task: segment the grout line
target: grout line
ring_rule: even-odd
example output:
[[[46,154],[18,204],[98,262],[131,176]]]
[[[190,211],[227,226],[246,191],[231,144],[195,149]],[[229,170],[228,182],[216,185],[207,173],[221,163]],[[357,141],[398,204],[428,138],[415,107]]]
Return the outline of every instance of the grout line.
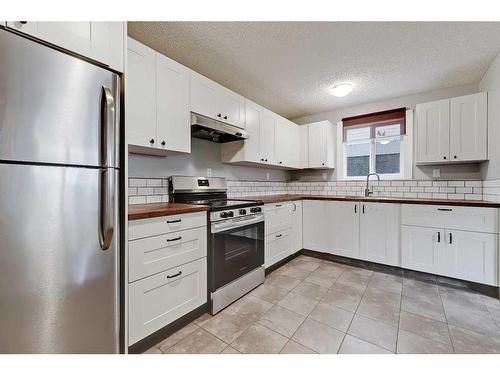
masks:
[[[438,294],[441,302],[441,306],[442,306],[445,318],[447,328],[450,340],[451,348],[452,346],[453,353],[456,353],[454,346],[452,337],[448,321],[446,310],[444,307],[444,306],[443,302],[439,285],[438,284],[437,290],[438,288]]]

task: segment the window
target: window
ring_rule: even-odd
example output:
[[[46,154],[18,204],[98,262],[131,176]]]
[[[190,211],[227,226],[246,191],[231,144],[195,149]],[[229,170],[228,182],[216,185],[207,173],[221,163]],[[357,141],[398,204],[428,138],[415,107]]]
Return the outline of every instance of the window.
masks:
[[[343,143],[343,178],[348,179],[357,179],[364,178],[369,173],[377,172],[383,178],[390,178],[394,179],[403,177],[403,139],[406,132],[406,121],[405,114],[406,110],[403,108],[394,110],[343,119],[342,137]]]

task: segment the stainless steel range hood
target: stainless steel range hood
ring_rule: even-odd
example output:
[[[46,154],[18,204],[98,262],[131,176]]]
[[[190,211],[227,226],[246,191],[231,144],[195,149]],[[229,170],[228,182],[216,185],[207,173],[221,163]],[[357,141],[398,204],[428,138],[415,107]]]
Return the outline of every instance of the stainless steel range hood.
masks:
[[[236,127],[192,112],[191,115],[191,135],[194,137],[220,143],[230,142],[247,139],[250,136],[244,130]]]

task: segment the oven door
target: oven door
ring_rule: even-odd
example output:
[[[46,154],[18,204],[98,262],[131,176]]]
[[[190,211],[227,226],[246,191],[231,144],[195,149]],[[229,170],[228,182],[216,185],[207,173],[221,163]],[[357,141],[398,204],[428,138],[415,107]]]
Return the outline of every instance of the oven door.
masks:
[[[256,215],[253,217],[241,222],[237,222],[230,220],[211,224],[210,242],[212,267],[212,292],[264,264],[264,219],[263,215]]]

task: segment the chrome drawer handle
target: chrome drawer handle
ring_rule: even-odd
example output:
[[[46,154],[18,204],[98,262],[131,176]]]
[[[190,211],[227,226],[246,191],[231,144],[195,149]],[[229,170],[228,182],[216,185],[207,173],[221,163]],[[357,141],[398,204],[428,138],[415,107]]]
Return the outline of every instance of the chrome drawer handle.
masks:
[[[181,275],[182,275],[182,271],[179,271],[179,272],[173,275],[167,275],[167,277],[168,279],[177,277]]]
[[[174,223],[178,223],[182,221],[182,219],[179,219],[175,220],[170,220],[172,221],[167,220],[167,223],[170,224]]]
[[[182,239],[182,236],[177,237],[172,239],[167,239],[167,242],[177,241]]]

